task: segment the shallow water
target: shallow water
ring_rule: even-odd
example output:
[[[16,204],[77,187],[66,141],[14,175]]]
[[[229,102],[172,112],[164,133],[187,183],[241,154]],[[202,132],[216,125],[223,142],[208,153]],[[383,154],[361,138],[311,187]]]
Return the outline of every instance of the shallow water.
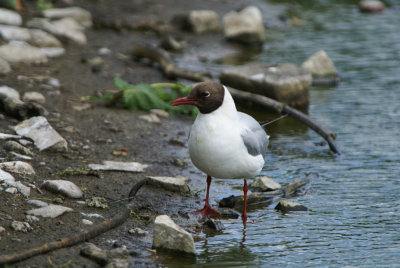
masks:
[[[337,134],[337,143],[343,153],[339,157],[331,153],[327,145],[317,145],[323,140],[317,134],[289,118],[273,124],[267,130],[271,138],[266,164],[262,173],[282,184],[286,184],[311,172],[317,172],[320,178],[313,180],[308,194],[292,199],[308,207],[310,211],[283,215],[274,210],[275,205],[249,210],[250,223],[244,233],[240,219],[223,221],[226,228],[222,234],[206,237],[196,244],[198,255],[195,262],[180,263],[185,266],[302,267],[341,267],[346,266],[369,267],[400,267],[400,92],[400,1],[392,2],[393,6],[381,14],[364,15],[359,12],[355,1],[319,1],[299,8],[297,12],[304,22],[303,26],[268,29],[268,38],[263,52],[251,59],[272,63],[291,62],[299,65],[312,54],[322,49],[330,56],[340,73],[341,81],[337,86],[328,88],[310,88],[311,104],[308,111],[311,116]],[[216,181],[232,191],[212,193],[215,199],[241,193],[238,181]]]

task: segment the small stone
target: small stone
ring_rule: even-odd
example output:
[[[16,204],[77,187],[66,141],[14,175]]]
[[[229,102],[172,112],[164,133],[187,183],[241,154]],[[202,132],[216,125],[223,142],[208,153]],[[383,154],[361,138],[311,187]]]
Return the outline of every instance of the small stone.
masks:
[[[68,17],[65,17],[65,18],[55,21],[52,22],[53,26],[66,37],[74,42],[79,45],[84,45],[88,42],[86,36],[83,31],[84,30],[82,26],[73,19]]]
[[[148,166],[149,165],[139,163],[137,162],[129,162],[109,161],[103,161],[103,165],[97,164],[90,164],[87,166],[93,170],[103,170],[116,171],[137,172],[144,172],[144,171]]]
[[[63,204],[64,202],[64,200],[62,198],[58,197],[56,198],[54,198],[52,202],[55,204]]]
[[[20,99],[20,95],[18,91],[13,88],[6,86],[0,86],[0,95],[4,95],[10,98],[19,100]],[[4,133],[3,135],[5,135]]]
[[[91,13],[88,11],[82,8],[78,7],[69,7],[65,8],[54,8],[43,11],[43,13],[46,18],[55,19],[63,18],[68,17],[73,19],[80,24],[85,27],[88,28],[92,26],[92,20]]]
[[[130,234],[138,236],[145,236],[149,233],[148,232],[137,227],[132,229],[131,229],[128,231],[129,233]]]
[[[1,226],[0,227],[0,233],[4,232],[5,230],[5,228]]]
[[[381,12],[385,9],[385,5],[380,1],[372,0],[364,0],[360,2],[359,3],[359,10],[364,13],[372,13]]]
[[[32,231],[33,229],[27,222],[13,221],[11,224],[11,228],[15,230],[15,231],[22,232],[26,233]]]
[[[272,191],[280,189],[282,186],[278,183],[274,181],[266,176],[263,176],[258,178],[248,186],[255,189],[251,190],[254,192],[255,190],[263,192],[266,191]]]
[[[100,55],[110,55],[112,52],[109,48],[105,47],[103,47],[99,49],[98,52]]]
[[[246,44],[263,43],[265,38],[265,31],[263,23],[262,13],[256,6],[250,6],[245,8],[239,12],[232,11],[226,14],[223,18],[224,30],[225,36],[228,40],[232,40],[241,42]]]
[[[63,151],[67,151],[68,147],[66,140],[57,133],[48,122],[46,118],[42,116],[36,116],[28,119],[15,126],[14,129],[19,135],[27,137],[33,140],[36,146],[40,151],[48,149],[51,149]]]
[[[9,9],[0,8],[0,24],[15,25],[17,26],[22,25],[22,19],[21,15],[14,11],[8,10]]]
[[[165,215],[161,215],[156,217],[154,224],[153,241],[153,247],[156,248],[166,249],[185,253],[190,254],[196,254],[193,237],[189,233],[179,226],[175,224],[169,216]]]
[[[15,141],[9,140],[4,143],[3,147],[5,150],[12,151],[26,155],[33,156],[33,154],[30,150],[19,143]]]
[[[15,178],[9,173],[5,171],[0,168],[0,182],[11,183],[15,182]]]
[[[45,180],[43,184],[43,187],[47,189],[56,193],[60,193],[67,197],[74,198],[78,199],[83,197],[83,193],[79,187],[77,186],[72,182],[64,180]]]
[[[148,184],[163,188],[167,190],[173,191],[181,193],[186,193],[190,192],[190,189],[187,183],[189,179],[185,177],[179,175],[175,177],[159,176],[151,176],[147,177],[147,182]]]
[[[32,91],[30,92],[25,92],[22,98],[23,101],[26,102],[35,102],[40,104],[44,104],[45,103],[45,99],[44,95],[38,92],[34,92]]]
[[[40,221],[38,217],[31,215],[26,215],[26,220],[31,223],[33,222],[37,222]]]
[[[300,204],[289,200],[281,200],[275,208],[275,209],[280,211],[283,213],[285,213],[295,211],[306,211],[309,209],[303,205]]]
[[[24,197],[29,198],[30,194],[30,187],[26,186],[20,182],[19,181],[8,185],[15,187]]]
[[[80,104],[77,104],[72,106],[72,107],[74,110],[79,112],[87,110],[92,108],[93,106],[89,103],[84,103]]]
[[[138,116],[140,117],[138,118],[141,119],[150,123],[157,123],[157,124],[161,122],[157,115],[152,113],[149,114],[143,115]]]
[[[159,117],[164,118],[168,118],[169,116],[168,112],[164,111],[166,110],[158,109],[154,109],[150,110],[150,112],[158,116]]]
[[[61,86],[61,85],[58,79],[54,78],[50,78],[47,82],[47,84],[55,88],[60,88]]]
[[[106,209],[104,208],[108,208],[107,200],[105,198],[101,197],[93,197],[91,198],[86,200],[86,204],[90,207],[101,208]]]
[[[89,225],[93,225],[93,222],[89,220],[85,219],[82,219],[82,224]]]
[[[32,157],[16,153],[17,152],[10,152],[15,158],[16,160],[20,160],[31,161],[32,159]]]
[[[339,81],[339,75],[332,61],[323,49],[314,54],[310,57],[303,63],[302,62],[301,68],[311,73],[312,75],[312,85],[324,85],[337,84]]]
[[[49,58],[52,58],[59,57],[65,54],[66,50],[62,47],[43,47],[39,49]]]
[[[103,250],[91,243],[85,243],[81,249],[80,254],[91,259],[100,265],[106,267],[120,268],[124,267],[129,268],[129,253],[126,247],[122,246],[111,250]]]
[[[99,248],[93,244],[91,243],[84,243],[83,247],[81,248],[80,253],[81,255],[87,257],[91,259],[100,265],[104,266],[105,265],[109,262],[107,252]]]
[[[13,42],[6,45],[0,46],[0,57],[2,58],[12,65],[15,64],[25,63],[28,64],[38,64],[47,63],[47,57],[39,48],[31,46],[29,44],[21,42]]]
[[[20,27],[14,26],[0,25],[0,36],[4,39],[9,41],[12,40],[28,41],[31,37],[28,29]]]
[[[12,194],[14,194],[18,193],[18,192],[17,188],[13,187],[10,187],[6,189],[5,192]]]
[[[32,166],[28,163],[20,161],[9,161],[11,162],[6,162],[0,163],[0,168],[1,168],[9,172],[21,174],[26,175],[35,175],[35,172]]]
[[[45,202],[44,201],[31,199],[32,200],[28,200],[27,203],[31,205],[33,205],[37,207],[45,207],[49,205]]]
[[[62,48],[62,44],[57,38],[50,34],[42,30],[38,29],[30,29],[30,35],[31,37],[29,41],[28,41],[31,45],[42,48],[45,47],[51,47],[51,48],[55,47]]]
[[[206,220],[203,225],[208,227],[218,232],[220,232],[224,230],[225,228],[223,224],[220,220],[212,219],[211,220],[210,218]]]
[[[67,207],[56,205],[54,205],[50,204],[49,206],[31,210],[25,212],[25,214],[30,215],[45,217],[50,218],[55,218],[67,212],[73,211],[73,209]]]

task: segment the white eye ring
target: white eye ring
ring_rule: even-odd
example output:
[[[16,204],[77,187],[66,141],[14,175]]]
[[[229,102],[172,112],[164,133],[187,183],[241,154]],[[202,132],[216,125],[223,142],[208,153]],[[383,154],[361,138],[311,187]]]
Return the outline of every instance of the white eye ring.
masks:
[[[203,97],[209,97],[210,95],[209,91],[204,91],[202,94]]]

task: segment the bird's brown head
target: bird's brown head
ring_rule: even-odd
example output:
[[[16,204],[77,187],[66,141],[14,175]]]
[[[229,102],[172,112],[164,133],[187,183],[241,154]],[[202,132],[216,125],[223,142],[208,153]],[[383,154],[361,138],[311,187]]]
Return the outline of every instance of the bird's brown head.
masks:
[[[210,113],[214,111],[219,108],[222,104],[224,99],[224,95],[225,91],[223,86],[217,82],[207,81],[208,82],[203,82],[196,85],[192,90],[187,97],[184,97],[176,99],[171,103],[172,106],[185,105],[194,105],[199,108],[200,113],[205,114]]]

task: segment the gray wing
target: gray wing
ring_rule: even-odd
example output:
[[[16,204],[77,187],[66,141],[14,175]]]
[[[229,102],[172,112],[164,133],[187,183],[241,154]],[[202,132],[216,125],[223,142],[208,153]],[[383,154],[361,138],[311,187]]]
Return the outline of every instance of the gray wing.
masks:
[[[241,136],[245,146],[246,146],[248,153],[255,156],[262,154],[263,158],[266,153],[268,145],[269,137],[259,123],[255,119],[248,115],[244,113],[238,112],[239,119],[240,123],[245,126],[242,131]]]

